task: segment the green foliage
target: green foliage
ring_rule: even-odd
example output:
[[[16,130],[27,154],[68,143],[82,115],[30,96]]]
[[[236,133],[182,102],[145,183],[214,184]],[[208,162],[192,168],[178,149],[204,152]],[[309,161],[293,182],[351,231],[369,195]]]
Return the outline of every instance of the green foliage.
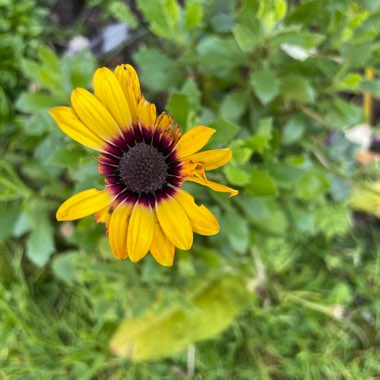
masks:
[[[87,50],[73,57],[60,56],[36,38],[42,34],[41,15],[47,14],[31,1],[0,1],[0,30],[5,32],[8,39],[0,38],[0,52],[4,58],[1,69],[0,110],[6,112],[6,128],[1,128],[0,193],[0,342],[0,378],[73,378],[148,379],[155,378],[254,379],[362,379],[376,378],[380,372],[377,335],[379,300],[379,241],[372,218],[353,215],[353,208],[378,217],[378,174],[357,169],[354,158],[358,148],[344,137],[344,129],[364,122],[363,93],[379,98],[379,79],[367,79],[363,73],[370,66],[378,76],[380,9],[373,1],[283,0],[184,0],[136,1],[135,8],[127,2],[87,0],[87,11],[101,9],[100,20],[114,18],[126,22],[141,37],[127,54],[138,71],[145,97],[173,115],[184,131],[195,125],[207,125],[217,130],[208,148],[231,147],[234,159],[224,168],[209,173],[210,179],[238,188],[240,194],[234,198],[189,184],[185,184],[199,202],[209,206],[220,222],[222,232],[212,237],[196,236],[192,251],[176,253],[174,268],[161,267],[148,257],[138,264],[113,259],[103,227],[89,217],[74,223],[56,223],[54,215],[59,203],[77,191],[101,185],[93,154],[62,134],[46,111],[55,105],[69,105],[73,87],[91,88],[92,73],[98,64]],[[111,67],[120,57],[104,63]]]
[[[0,128],[4,128],[12,119],[14,111],[13,103],[18,93],[26,84],[25,77],[22,75],[23,71],[20,66],[20,61],[27,56],[33,56],[38,43],[38,39],[44,32],[43,20],[47,15],[47,10],[42,7],[50,2],[47,1],[38,2],[34,0],[24,0],[18,1],[4,0],[0,2],[0,56],[2,57],[0,63]]]

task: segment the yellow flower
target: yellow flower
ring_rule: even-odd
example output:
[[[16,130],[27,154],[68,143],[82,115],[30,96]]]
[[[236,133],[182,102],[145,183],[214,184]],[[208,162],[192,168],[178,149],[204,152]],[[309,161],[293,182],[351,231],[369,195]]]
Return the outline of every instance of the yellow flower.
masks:
[[[173,118],[163,112],[157,119],[155,105],[148,102],[141,94],[139,80],[136,72],[131,65],[120,65],[113,72],[106,68],[99,68],[94,75],[94,94],[82,88],[74,89],[71,98],[72,107],[57,107],[49,111],[63,132],[78,142],[99,152],[98,165],[99,172],[105,178],[105,186],[103,190],[91,189],[83,191],[66,200],[57,211],[57,221],[75,220],[95,213],[98,222],[104,222],[107,228],[111,249],[118,259],[129,259],[133,262],[139,261],[150,251],[154,258],[162,265],[170,266],[173,262],[175,246],[186,251],[191,248],[193,241],[193,232],[204,235],[213,235],[219,232],[219,225],[213,214],[204,205],[198,206],[191,195],[180,187],[187,181],[192,181],[220,192],[229,192],[231,196],[236,195],[237,191],[206,179],[205,171],[216,169],[231,160],[231,149],[218,149],[196,153],[205,146],[216,130],[203,126],[196,126],[182,136],[178,125],[173,126]]]

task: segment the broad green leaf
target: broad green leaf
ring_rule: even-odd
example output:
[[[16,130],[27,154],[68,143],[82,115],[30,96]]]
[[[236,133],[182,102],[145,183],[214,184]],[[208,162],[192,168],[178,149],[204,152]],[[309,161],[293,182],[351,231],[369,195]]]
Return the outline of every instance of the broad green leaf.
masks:
[[[293,144],[298,141],[303,135],[305,131],[305,123],[302,119],[298,118],[291,118],[291,119],[287,121],[283,128],[281,132],[282,142],[284,145],[288,145]]]
[[[321,196],[328,190],[329,184],[328,180],[325,175],[320,172],[311,170],[306,173],[300,180],[296,188],[296,195],[300,198],[308,200],[313,200]]]
[[[231,165],[229,165],[224,167],[224,174],[225,174],[228,181],[233,185],[239,186],[243,186],[249,183],[250,179],[250,177],[249,172],[248,172],[242,168]]]
[[[169,98],[167,107],[169,112],[174,118],[175,122],[179,124],[182,128],[186,128],[187,124],[189,109],[189,102],[187,94],[177,93],[173,93]]]
[[[272,122],[273,122],[272,118],[265,118],[260,120],[258,128],[256,133],[252,137],[247,140],[247,146],[252,149],[253,152],[263,153],[267,149],[269,148],[270,142],[272,138]]]
[[[55,276],[60,279],[68,283],[72,283],[78,280],[77,270],[78,266],[78,262],[81,260],[81,256],[79,252],[70,252],[59,256],[55,257],[52,263],[52,268]]]
[[[313,103],[316,95],[315,90],[312,85],[310,81],[304,77],[294,74],[289,74],[281,79],[280,93],[286,100],[290,100],[297,101],[303,103]]]
[[[376,98],[380,98],[380,80],[365,80],[361,82],[360,87],[360,88],[363,92],[368,93]]]
[[[276,97],[279,92],[279,81],[274,74],[269,68],[265,68],[261,70],[253,73],[250,78],[250,83],[261,103],[265,105],[269,103]]]
[[[220,108],[220,113],[223,118],[233,121],[238,121],[245,111],[247,103],[247,94],[241,91],[236,91],[225,95],[221,103]]]
[[[247,53],[253,51],[257,46],[260,42],[260,40],[261,36],[254,32],[252,29],[245,25],[241,24],[237,24],[232,30],[232,32],[236,40],[236,41],[243,52]]]
[[[79,53],[73,57],[66,55],[62,58],[61,64],[62,76],[64,88],[68,96],[67,101],[69,103],[69,96],[74,88],[78,87],[89,88],[92,81],[93,75],[96,68],[97,64],[96,60],[93,54],[88,50],[84,50]]]
[[[47,110],[57,105],[57,100],[49,95],[41,93],[30,93],[24,92],[18,99],[16,103],[16,107],[21,111],[27,113],[34,113],[41,110]]]
[[[265,196],[272,196],[277,195],[277,188],[275,183],[272,177],[265,171],[256,170],[252,170],[250,174],[250,181],[246,188],[246,192],[252,196],[260,197]]]
[[[143,86],[155,92],[163,91],[167,92],[169,88],[174,87],[183,83],[183,79],[177,69],[175,60],[171,59],[161,51],[157,49],[147,48],[141,48],[133,57],[135,62],[137,62],[141,81]]]
[[[243,165],[241,164],[246,164],[250,158],[253,152],[251,148],[245,145],[245,141],[243,140],[234,140],[231,144],[230,146],[232,150],[233,156],[232,160],[238,164]]]
[[[188,100],[189,104],[191,110],[195,113],[199,111],[201,107],[201,93],[195,80],[191,78],[189,78],[184,84],[180,92],[183,94],[187,95]]]
[[[354,91],[358,90],[362,80],[362,75],[355,73],[351,73],[346,76],[338,82],[336,84],[336,88],[339,90],[343,90]]]
[[[247,292],[242,276],[227,274],[220,278],[207,280],[185,298],[194,306],[189,310],[176,305],[162,312],[156,312],[150,311],[138,318],[124,320],[110,341],[111,351],[118,356],[124,357],[134,360],[146,361],[159,359],[172,356],[185,349],[189,344],[215,336],[231,324],[233,320],[242,309],[251,302],[251,297]]]
[[[350,65],[352,67],[363,67],[369,59],[371,55],[371,51],[373,43],[372,41],[367,41],[362,43],[356,44],[351,44],[349,43],[345,44],[340,48],[342,55],[345,59]]]
[[[55,250],[54,237],[54,230],[50,222],[48,211],[48,207],[46,203],[40,200],[36,200],[31,202],[29,210],[29,217],[31,220],[32,229],[27,239],[26,246],[26,254],[31,261],[36,265],[40,267],[46,264],[52,254]]]
[[[222,222],[222,228],[226,231],[228,239],[233,249],[242,254],[245,253],[249,246],[249,233],[250,233],[248,224],[245,218],[243,218],[238,212],[233,209],[229,209],[223,217]]]
[[[221,147],[227,145],[235,137],[238,132],[240,128],[238,125],[224,118],[221,118],[208,125],[211,129],[212,128],[216,129],[216,132],[211,141],[211,145],[214,147]]]
[[[18,218],[21,211],[21,206],[19,202],[15,201],[13,202],[0,202],[0,243],[4,242],[7,239],[12,235],[13,230]]]
[[[234,67],[248,63],[248,59],[242,52],[233,38],[226,38],[210,35],[201,40],[197,47],[197,51],[199,55],[200,63],[200,70],[212,73],[220,77],[227,75]]]
[[[137,27],[138,23],[128,4],[122,1],[117,1],[113,0],[108,7],[110,14],[118,20],[123,22],[127,24],[128,28],[133,29]]]
[[[67,167],[78,166],[80,159],[85,156],[84,150],[71,150],[66,147],[54,150],[52,154],[48,156],[46,162],[48,165],[52,165],[67,168]]]
[[[199,0],[187,0],[185,4],[184,16],[185,18],[185,28],[188,30],[201,26],[203,17],[203,6],[201,1]]]
[[[0,202],[8,201],[16,199],[23,198],[27,197],[30,193],[29,189],[26,186],[21,180],[13,167],[9,163],[4,160],[0,160]]]
[[[239,204],[245,215],[245,216],[250,223],[264,231],[274,234],[280,235],[285,234],[288,226],[288,222],[284,212],[277,201],[273,198],[269,197],[260,198],[256,197],[254,198],[250,197],[248,198],[241,194],[236,200]]]
[[[181,17],[180,7],[176,0],[158,0],[153,6],[151,0],[138,0],[137,4],[149,24],[151,31],[159,37],[176,40],[181,40],[182,36],[179,29],[180,15]]]
[[[279,162],[277,163],[269,163],[264,166],[277,185],[285,189],[293,190],[296,185],[297,185],[298,181],[302,178],[304,174],[303,170],[293,165],[288,164],[283,162]]]

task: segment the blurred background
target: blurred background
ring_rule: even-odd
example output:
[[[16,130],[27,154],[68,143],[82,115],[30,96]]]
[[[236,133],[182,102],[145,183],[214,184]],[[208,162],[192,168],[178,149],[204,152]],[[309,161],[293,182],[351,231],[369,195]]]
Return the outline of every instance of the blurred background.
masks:
[[[156,0],[123,1],[119,0],[0,0],[0,379],[374,379],[380,377],[380,247],[379,222],[380,212],[379,131],[380,107],[380,2],[372,0]],[[76,222],[57,223],[54,213],[61,202],[79,190],[102,186],[94,154],[65,136],[49,116],[48,108],[69,104],[71,90],[78,86],[91,88],[93,71],[100,66],[112,68],[121,63],[133,64],[140,76],[145,97],[173,115],[183,131],[199,123],[217,129],[209,148],[231,146],[234,156],[230,164],[214,173],[212,178],[241,191],[235,198],[195,186],[186,186],[199,202],[207,204],[220,220],[221,232],[212,238],[197,235],[191,252],[177,251],[173,268],[161,267],[149,256],[137,264],[114,259],[102,226],[95,223],[93,216]]]

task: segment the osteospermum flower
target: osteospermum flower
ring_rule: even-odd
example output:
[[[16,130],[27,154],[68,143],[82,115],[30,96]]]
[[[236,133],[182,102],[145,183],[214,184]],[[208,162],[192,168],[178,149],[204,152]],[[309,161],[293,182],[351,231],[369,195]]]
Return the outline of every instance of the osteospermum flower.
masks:
[[[228,192],[232,195],[236,195],[237,191],[207,179],[205,173],[227,163],[231,158],[231,149],[218,149],[196,153],[205,146],[216,130],[203,126],[196,126],[182,136],[178,125],[173,125],[173,118],[163,112],[157,119],[155,105],[150,103],[142,96],[138,76],[131,65],[120,65],[113,72],[106,68],[99,68],[94,75],[94,94],[82,88],[74,89],[71,98],[72,107],[57,107],[49,111],[63,132],[78,142],[99,152],[98,168],[105,181],[104,190],[91,189],[83,191],[66,200],[57,211],[57,221],[75,220],[95,213],[97,221],[105,223],[108,233],[111,248],[115,256],[120,259],[128,258],[133,262],[139,261],[150,251],[154,258],[162,265],[172,265],[175,247],[185,250],[190,249],[193,243],[193,231],[202,235],[213,235],[219,232],[219,225],[213,214],[204,205],[198,206],[191,195],[180,188],[186,180],[203,185],[220,192]]]

